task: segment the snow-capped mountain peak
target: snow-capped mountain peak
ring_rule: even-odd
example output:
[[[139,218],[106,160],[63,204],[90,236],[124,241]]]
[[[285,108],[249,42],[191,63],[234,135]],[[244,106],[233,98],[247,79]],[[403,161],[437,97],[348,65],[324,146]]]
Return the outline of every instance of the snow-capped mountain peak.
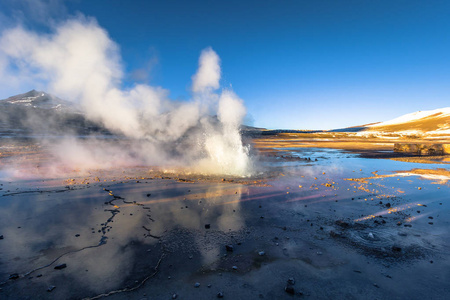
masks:
[[[47,109],[59,110],[68,108],[73,106],[73,104],[67,101],[61,99],[52,95],[41,91],[37,91],[33,89],[27,93],[16,95],[0,101],[0,102],[7,103],[13,105],[19,105],[23,106],[36,108]]]
[[[437,117],[437,116],[441,117],[450,116],[450,107],[445,107],[447,108],[443,108],[432,110],[424,111],[420,111],[412,113],[406,114],[391,120],[370,125],[366,126],[369,127],[380,127],[389,125],[393,125],[406,123],[419,120],[424,118],[433,117]]]

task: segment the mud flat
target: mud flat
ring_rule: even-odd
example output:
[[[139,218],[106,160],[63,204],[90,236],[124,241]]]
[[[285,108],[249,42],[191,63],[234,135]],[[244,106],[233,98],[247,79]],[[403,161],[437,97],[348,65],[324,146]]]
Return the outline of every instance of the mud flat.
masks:
[[[148,167],[101,170],[91,170],[87,173],[72,172],[59,177],[25,176],[31,172],[46,173],[31,166],[46,158],[39,148],[10,148],[10,154],[1,158],[0,191],[0,299],[213,299],[217,298],[236,299],[447,299],[450,292],[450,185],[442,178],[448,175],[450,167],[443,163],[427,164],[360,157],[360,153],[318,146],[311,140],[304,146],[271,144],[264,142],[259,160],[261,172],[253,178],[223,178],[172,173]],[[20,157],[22,162],[13,173],[8,167],[13,157]]]

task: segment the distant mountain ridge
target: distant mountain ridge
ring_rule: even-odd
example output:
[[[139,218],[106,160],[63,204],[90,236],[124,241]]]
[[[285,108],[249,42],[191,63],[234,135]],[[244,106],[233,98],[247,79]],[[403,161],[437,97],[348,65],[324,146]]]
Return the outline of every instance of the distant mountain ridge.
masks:
[[[373,123],[339,129],[329,130],[331,132],[342,132],[355,133],[359,135],[366,135],[370,134],[385,135],[393,134],[406,135],[450,135],[450,107],[449,107],[425,111],[419,111],[403,115],[394,119],[382,122]]]
[[[43,109],[47,109],[62,110],[67,109],[78,110],[74,104],[68,101],[63,100],[57,97],[47,93],[40,91],[33,90],[28,92],[10,97],[6,99],[0,100],[0,104],[20,105],[23,106]]]
[[[0,100],[0,137],[23,137],[67,135],[74,135],[85,136],[93,134],[105,134],[107,135],[112,134],[99,123],[88,120],[78,107],[78,106],[71,102],[63,100],[46,92],[32,90],[28,92],[13,96],[6,99]]]
[[[78,133],[89,135],[89,131],[109,133],[104,127],[97,123],[87,120],[79,108],[75,104],[42,91],[31,90],[31,91],[0,100],[0,130],[23,130],[35,132],[39,131],[44,132],[74,130]],[[398,134],[403,135],[450,135],[450,107],[409,113],[388,121],[355,126],[339,129],[328,130],[328,132],[346,132],[361,135],[375,134],[380,135]],[[246,135],[272,135],[280,133],[310,133],[327,132],[327,130],[270,130],[242,125],[240,130]]]
[[[408,132],[420,134],[450,134],[450,107],[449,107],[425,111],[420,111],[403,115],[394,119],[387,121],[369,125],[367,125],[366,130],[370,131],[385,132]]]

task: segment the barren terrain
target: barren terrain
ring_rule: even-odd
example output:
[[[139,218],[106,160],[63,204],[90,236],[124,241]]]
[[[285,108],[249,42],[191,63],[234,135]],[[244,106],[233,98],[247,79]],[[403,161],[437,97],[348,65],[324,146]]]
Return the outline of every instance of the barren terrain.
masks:
[[[67,170],[57,173],[44,167],[50,158],[45,146],[10,140],[2,145],[0,189],[0,295],[2,299],[174,299],[209,299],[219,297],[238,299],[287,299],[296,298],[319,299],[339,298],[360,299],[445,299],[450,291],[449,223],[450,219],[448,165],[431,157],[411,157],[434,163],[413,163],[380,158],[401,156],[392,152],[392,142],[386,140],[316,135],[283,135],[255,138],[252,145],[260,153],[257,157],[258,172],[252,178],[235,178],[192,174],[183,170],[158,168],[146,166],[88,170]]]

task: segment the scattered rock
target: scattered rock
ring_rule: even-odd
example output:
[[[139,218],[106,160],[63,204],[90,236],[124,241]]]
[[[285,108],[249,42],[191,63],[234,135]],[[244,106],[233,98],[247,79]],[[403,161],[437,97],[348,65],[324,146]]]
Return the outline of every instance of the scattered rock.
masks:
[[[230,252],[234,252],[232,251],[234,250],[232,245],[227,245],[225,246],[226,250],[226,251]]]
[[[395,252],[401,252],[402,250],[402,248],[397,246],[392,246],[392,251]]]
[[[196,282],[194,286],[195,288],[199,288],[200,287],[200,283]]]
[[[223,298],[224,296],[222,292],[220,292],[217,294],[217,298]]]
[[[334,238],[341,237],[341,233],[338,233],[332,230],[330,232],[330,236]]]
[[[52,285],[48,287],[47,292],[52,292],[56,287]]]
[[[295,285],[295,279],[292,277],[288,279],[287,282],[287,283],[291,285]]]
[[[294,287],[293,287],[289,285],[285,287],[285,291],[290,294],[294,295],[295,294],[295,290]]]
[[[60,270],[66,268],[67,266],[65,263],[63,264],[61,264],[54,267],[54,269]]]
[[[19,278],[19,274],[18,273],[14,273],[10,275],[9,278],[10,279],[14,280]]]
[[[339,220],[335,222],[335,224],[343,228],[349,228],[350,226],[351,225],[347,222],[340,220]]]

